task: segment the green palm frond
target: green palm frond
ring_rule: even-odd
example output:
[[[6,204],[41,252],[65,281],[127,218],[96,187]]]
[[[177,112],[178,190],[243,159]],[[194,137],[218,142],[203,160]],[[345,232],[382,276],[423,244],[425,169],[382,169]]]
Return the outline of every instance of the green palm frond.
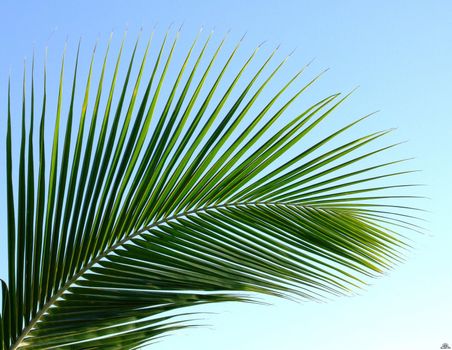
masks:
[[[127,66],[124,81],[119,83],[123,44],[114,63],[112,77],[108,84],[109,47],[103,59],[98,84],[92,84],[95,57],[93,53],[84,89],[80,117],[76,114],[79,52],[74,67],[67,115],[63,113],[64,57],[61,70],[52,147],[44,135],[47,113],[46,74],[44,70],[42,104],[35,103],[35,83],[32,71],[31,92],[29,99],[24,78],[20,149],[17,155],[12,152],[12,110],[9,96],[6,137],[8,281],[2,283],[2,301],[0,323],[1,349],[134,349],[167,333],[188,325],[189,314],[168,311],[205,303],[248,300],[251,292],[289,298],[319,299],[328,294],[343,294],[363,284],[363,277],[378,275],[398,261],[406,242],[394,229],[417,228],[394,199],[408,197],[390,191],[406,186],[391,183],[391,179],[409,172],[390,169],[402,161],[379,162],[377,155],[394,146],[372,147],[388,130],[338,142],[344,133],[367,117],[362,118],[310,143],[322,122],[348,97],[334,94],[295,114],[292,105],[319,77],[309,80],[287,99],[303,70],[294,75],[281,89],[269,97],[268,85],[277,76],[286,59],[271,69],[276,56],[274,51],[251,72],[257,56],[258,48],[244,62],[229,82],[225,79],[240,45],[227,54],[224,65],[218,65],[217,59],[224,48],[224,39],[212,52],[210,36],[198,49],[198,38],[178,64],[171,62],[176,52],[177,35],[173,41],[166,36],[156,49],[149,42],[140,60],[137,41]],[[149,53],[155,54],[150,74],[144,72]],[[173,81],[168,81],[168,71],[176,73]]]

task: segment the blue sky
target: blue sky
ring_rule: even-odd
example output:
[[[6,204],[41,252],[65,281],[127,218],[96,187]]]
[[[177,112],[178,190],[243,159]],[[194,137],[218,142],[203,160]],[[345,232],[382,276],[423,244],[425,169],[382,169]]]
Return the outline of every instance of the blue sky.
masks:
[[[284,350],[312,349],[359,350],[421,350],[438,349],[444,341],[452,344],[452,225],[450,220],[452,191],[451,180],[452,122],[452,2],[447,0],[413,1],[271,1],[136,1],[37,1],[2,1],[0,5],[0,40],[3,49],[0,58],[0,115],[5,116],[7,79],[10,72],[13,80],[12,91],[18,96],[24,56],[30,58],[34,47],[39,58],[48,45],[50,69],[57,73],[57,67],[51,65],[60,55],[67,39],[69,50],[73,51],[79,38],[90,48],[97,39],[105,44],[112,29],[117,34],[116,43],[126,27],[130,31],[129,37],[134,38],[142,26],[146,34],[156,26],[161,35],[172,22],[176,28],[183,23],[182,38],[187,44],[202,26],[207,30],[214,29],[218,39],[231,29],[231,42],[235,42],[246,32],[243,48],[246,53],[264,40],[267,51],[281,43],[281,55],[287,54],[296,49],[287,66],[287,72],[292,72],[314,58],[310,75],[331,68],[314,90],[323,96],[332,91],[348,91],[359,85],[359,89],[342,112],[357,117],[375,110],[382,110],[362,128],[368,131],[396,127],[392,140],[409,140],[395,151],[394,157],[415,156],[411,167],[424,170],[413,179],[428,185],[421,191],[430,198],[421,204],[430,211],[427,235],[412,234],[414,249],[408,254],[405,262],[353,297],[335,298],[327,303],[299,303],[265,298],[272,306],[225,304],[199,309],[211,312],[204,320],[210,327],[185,330],[165,339],[150,348],[154,350],[224,350],[237,349]],[[0,277],[6,274],[4,250],[6,219],[4,202],[0,200],[0,232],[1,236]],[[0,179],[4,179],[4,152],[0,153]],[[0,118],[1,139],[4,143],[5,119]],[[3,180],[0,185],[0,198],[5,198],[5,185]]]

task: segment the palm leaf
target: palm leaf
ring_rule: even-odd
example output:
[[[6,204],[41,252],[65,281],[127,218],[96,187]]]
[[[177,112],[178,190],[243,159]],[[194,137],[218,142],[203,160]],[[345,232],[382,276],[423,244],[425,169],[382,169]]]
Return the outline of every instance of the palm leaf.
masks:
[[[363,285],[366,276],[376,276],[400,260],[400,253],[406,246],[405,239],[394,230],[419,229],[412,221],[416,217],[405,213],[395,199],[412,197],[390,192],[409,185],[390,183],[392,179],[410,172],[393,168],[403,161],[378,162],[377,155],[393,147],[376,142],[389,131],[377,132],[340,142],[340,137],[368,116],[337,129],[308,146],[308,141],[349,95],[332,94],[294,115],[293,105],[319,77],[306,81],[288,99],[306,66],[271,96],[268,87],[284,65],[286,58],[273,67],[276,49],[251,72],[259,47],[241,64],[229,83],[225,79],[241,43],[228,53],[222,66],[218,62],[225,40],[211,50],[211,35],[199,47],[200,37],[194,41],[179,65],[172,62],[180,33],[172,41],[166,36],[156,48],[150,39],[139,60],[138,40],[129,59],[123,83],[118,83],[124,40],[117,56],[109,86],[106,82],[110,43],[103,58],[97,87],[92,90],[95,55],[94,49],[84,89],[80,115],[76,126],[76,96],[78,89],[79,47],[71,80],[70,97],[64,131],[60,125],[63,117],[64,55],[62,60],[52,147],[48,157],[44,130],[47,114],[46,75],[45,69],[39,129],[39,158],[34,158],[35,88],[33,63],[30,100],[26,96],[25,72],[23,81],[22,124],[16,181],[13,161],[10,94],[9,89],[6,141],[6,168],[8,220],[8,283],[2,281],[2,300],[0,330],[2,349],[134,349],[189,324],[190,314],[172,310],[205,303],[250,300],[252,292],[287,298],[321,299],[330,294],[341,295]],[[149,53],[156,55],[150,75],[145,68]],[[167,73],[170,69],[176,73],[173,82],[168,82]]]

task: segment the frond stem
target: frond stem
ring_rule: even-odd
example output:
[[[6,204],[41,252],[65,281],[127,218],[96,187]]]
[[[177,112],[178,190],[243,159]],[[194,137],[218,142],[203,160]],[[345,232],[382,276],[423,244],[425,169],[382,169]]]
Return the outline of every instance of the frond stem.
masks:
[[[13,350],[19,349],[29,332],[34,328],[41,318],[47,311],[69,288],[75,282],[86,272],[109,254],[115,251],[119,247],[136,237],[153,228],[173,220],[199,213],[222,208],[245,206],[256,206],[263,205],[267,206],[272,205],[276,206],[278,205],[298,207],[304,207],[308,206],[294,203],[274,202],[268,202],[256,201],[254,202],[246,202],[226,203],[193,209],[194,210],[187,211],[164,218],[130,234],[111,246],[103,252],[98,255],[87,264],[60,288],[42,307],[36,315],[23,330],[21,334],[10,349]]]

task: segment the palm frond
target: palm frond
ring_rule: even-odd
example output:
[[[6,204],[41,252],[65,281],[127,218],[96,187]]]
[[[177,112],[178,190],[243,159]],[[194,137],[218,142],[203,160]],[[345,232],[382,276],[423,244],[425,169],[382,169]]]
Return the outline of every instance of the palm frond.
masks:
[[[415,216],[403,213],[396,198],[413,198],[393,191],[412,185],[392,183],[393,179],[410,172],[396,168],[401,161],[378,161],[379,154],[392,148],[377,142],[390,131],[381,131],[339,142],[341,137],[369,116],[358,119],[309,144],[323,122],[349,97],[333,93],[294,115],[293,105],[321,75],[295,87],[306,67],[298,72],[272,96],[268,88],[287,60],[275,64],[276,49],[257,65],[258,49],[251,53],[228,82],[226,78],[234,64],[240,43],[227,53],[225,63],[218,64],[225,40],[212,49],[211,35],[201,44],[198,36],[179,63],[173,63],[179,32],[172,41],[168,34],[156,48],[150,39],[141,56],[137,39],[126,69],[124,80],[119,83],[124,40],[116,57],[109,85],[107,71],[110,52],[110,42],[102,61],[97,87],[93,85],[96,53],[94,49],[82,94],[79,118],[76,114],[79,79],[79,45],[72,77],[66,118],[63,98],[65,57],[62,61],[51,150],[44,134],[47,113],[46,73],[45,68],[38,132],[35,128],[35,87],[33,62],[30,100],[26,95],[25,71],[23,84],[22,121],[18,162],[13,163],[10,92],[8,88],[6,148],[8,283],[2,281],[1,349],[134,349],[189,324],[190,314],[174,310],[200,304],[227,301],[248,301],[252,292],[287,298],[320,299],[329,294],[341,295],[363,285],[366,277],[376,276],[400,260],[400,253],[408,244],[396,230],[420,228],[412,222]],[[150,54],[155,56],[149,75],[145,67]],[[171,83],[167,77],[169,71],[176,73]],[[37,131],[39,148],[32,142]]]

